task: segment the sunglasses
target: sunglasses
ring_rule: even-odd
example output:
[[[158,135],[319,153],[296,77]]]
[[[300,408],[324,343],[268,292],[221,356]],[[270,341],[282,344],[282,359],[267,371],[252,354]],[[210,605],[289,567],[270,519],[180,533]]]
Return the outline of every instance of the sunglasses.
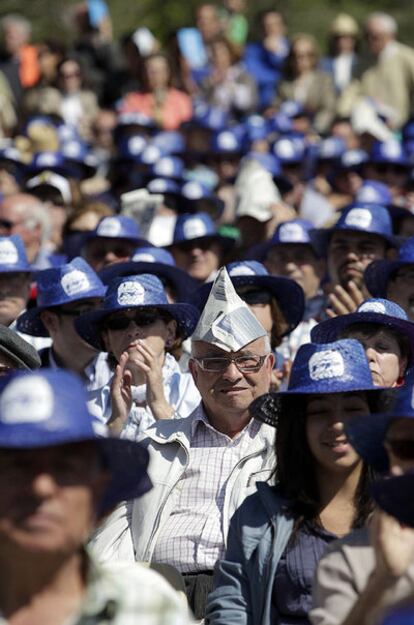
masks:
[[[393,455],[402,460],[414,460],[414,440],[396,439],[385,439],[385,446]]]
[[[239,296],[249,305],[271,304],[272,299],[272,295],[268,290],[254,289],[249,291],[243,292],[236,289]]]
[[[142,327],[150,326],[160,320],[167,321],[167,316],[162,314],[157,310],[137,310],[132,317],[124,314],[119,314],[105,319],[102,324],[105,329],[118,331],[127,329],[131,323],[133,321],[137,326]]]

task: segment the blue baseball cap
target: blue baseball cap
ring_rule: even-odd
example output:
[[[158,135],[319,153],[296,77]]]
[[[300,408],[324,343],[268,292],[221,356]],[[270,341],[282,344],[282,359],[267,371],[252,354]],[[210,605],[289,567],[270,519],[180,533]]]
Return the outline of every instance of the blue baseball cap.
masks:
[[[152,486],[147,473],[149,453],[143,446],[133,441],[109,436],[106,427],[102,424],[95,425],[92,415],[88,412],[86,391],[80,378],[71,372],[63,370],[42,369],[35,372],[16,372],[0,380],[0,448],[17,450],[53,447],[72,443],[95,442],[103,459],[105,467],[109,474],[109,481],[99,505],[101,512],[108,512],[120,501],[138,497],[149,491]]]
[[[270,275],[264,266],[256,261],[252,260],[250,261],[241,261],[229,263],[226,267],[231,280],[236,290],[241,287],[252,287],[252,290],[268,291],[276,300],[288,327],[284,335],[289,334],[303,320],[305,306],[303,289],[294,281],[285,277]],[[203,310],[211,290],[213,282],[209,282],[200,286],[193,296],[193,301],[201,311]],[[243,299],[243,293],[239,296]]]
[[[144,149],[148,144],[148,142],[143,136],[139,135],[133,135],[131,136],[122,136],[117,144],[118,160],[130,161],[134,161],[139,162],[140,155]]]
[[[401,475],[379,479],[373,483],[372,488],[373,497],[378,506],[388,514],[398,519],[401,523],[414,529],[414,471],[412,470]],[[383,621],[383,625],[411,625],[414,621],[414,611],[412,605],[410,607],[406,606],[393,613],[395,617],[389,616]]]
[[[146,187],[149,192],[153,194],[164,194],[168,195],[181,196],[181,188],[179,184],[175,181],[167,178],[158,177],[152,179],[147,185]]]
[[[18,330],[30,335],[47,337],[49,334],[40,317],[42,311],[48,309],[87,299],[104,297],[106,290],[105,286],[95,272],[83,258],[76,257],[69,263],[37,272],[36,276],[37,288],[37,306],[29,309],[17,318],[17,326]]]
[[[79,178],[80,177],[78,168],[70,165],[70,164],[61,152],[49,152],[40,152],[34,154],[31,163],[27,166],[27,170],[30,176],[34,176],[39,173],[45,170],[52,171],[65,177]]]
[[[316,229],[311,233],[318,248],[326,253],[332,233],[339,231],[344,232],[360,232],[374,234],[386,240],[389,245],[395,246],[396,242],[392,232],[392,221],[388,209],[384,206],[373,204],[364,204],[354,203],[344,208],[338,220],[333,227],[326,229]]]
[[[243,140],[235,130],[229,128],[215,133],[211,138],[210,149],[211,152],[218,155],[223,154],[241,155],[243,151]]]
[[[209,130],[216,131],[222,130],[228,126],[229,116],[222,108],[207,105],[205,102],[200,102],[195,104],[193,117],[188,121],[182,124],[183,128],[194,126],[198,126]]]
[[[186,338],[192,334],[197,324],[200,313],[194,306],[184,303],[178,303],[170,304],[167,299],[163,285],[159,278],[150,274],[126,276],[114,279],[109,285],[107,292],[101,308],[84,314],[75,319],[75,327],[82,338],[98,350],[105,351],[105,347],[101,338],[101,322],[112,313],[118,311],[149,307],[156,308],[168,312],[177,323],[182,338]]]
[[[317,159],[319,162],[334,161],[338,160],[346,150],[346,145],[343,139],[336,137],[332,136],[322,140],[317,147]]]
[[[246,137],[250,142],[263,139],[267,137],[270,131],[268,120],[261,115],[256,113],[249,116],[245,119],[244,124]]]
[[[166,250],[162,248],[150,247],[141,247],[137,249],[129,262],[121,263],[115,263],[101,270],[99,275],[103,283],[107,285],[116,277],[135,275],[139,275],[144,273],[156,275],[160,279],[163,284],[172,286],[177,301],[187,301],[189,296],[197,287],[197,282],[183,270],[176,266],[173,256]]]
[[[123,112],[118,115],[117,120],[117,129],[118,134],[120,130],[134,126],[151,131],[155,130],[157,129],[157,125],[154,119],[147,115],[143,113],[139,112]]]
[[[78,178],[88,178],[93,176],[97,173],[98,163],[96,157],[92,154],[85,143],[79,140],[72,139],[72,140],[64,142],[61,146],[62,153],[67,163],[69,163],[70,167],[78,168],[79,174]]]
[[[20,235],[15,234],[15,235],[0,237],[0,274],[9,273],[17,273],[19,272],[30,273],[32,270],[27,258],[25,247],[21,238]]]
[[[354,313],[342,315],[321,322],[311,330],[311,341],[317,343],[328,343],[337,340],[342,332],[346,329],[356,324],[364,323],[382,326],[398,331],[408,341],[410,349],[409,361],[409,365],[412,365],[414,361],[414,324],[408,318],[405,312],[399,305],[392,301],[380,298],[370,298],[361,303]]]
[[[365,164],[368,162],[369,158],[368,154],[366,151],[359,149],[351,149],[343,152],[338,161],[335,162],[335,168],[339,174],[342,170],[349,171],[361,171]]]
[[[410,265],[414,265],[414,237],[410,237],[402,244],[395,259],[391,261],[386,259],[373,261],[366,269],[364,273],[364,280],[367,288],[371,295],[375,297],[386,297],[388,283],[393,274],[402,267]]]
[[[221,245],[224,250],[228,250],[232,248],[235,241],[230,237],[219,234],[210,216],[206,213],[201,212],[196,214],[190,214],[186,213],[178,215],[174,230],[172,243],[169,247],[182,244],[188,241],[196,241],[208,239],[215,240]]]
[[[137,246],[147,244],[147,241],[141,236],[139,226],[133,218],[123,215],[115,215],[102,218],[95,229],[92,231],[87,233],[85,237],[86,242],[98,238],[121,239],[130,241],[136,244]]]

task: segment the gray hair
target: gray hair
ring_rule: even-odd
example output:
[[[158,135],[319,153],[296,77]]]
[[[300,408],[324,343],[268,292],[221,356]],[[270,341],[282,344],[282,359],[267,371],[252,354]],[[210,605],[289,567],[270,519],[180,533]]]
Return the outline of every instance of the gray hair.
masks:
[[[384,33],[391,35],[396,35],[398,31],[398,25],[396,20],[390,15],[386,13],[382,12],[374,12],[369,14],[367,18],[365,24],[367,28],[373,21],[379,23]]]
[[[40,201],[38,201],[28,204],[22,198],[22,201],[17,203],[13,208],[22,218],[25,226],[30,230],[35,228],[40,225],[41,229],[41,243],[43,244],[49,239],[51,232],[50,218],[45,204]]]
[[[21,15],[17,14],[10,13],[3,17],[0,21],[1,29],[4,31],[7,27],[12,26],[16,26],[22,31],[29,37],[32,31],[32,27],[30,21]]]

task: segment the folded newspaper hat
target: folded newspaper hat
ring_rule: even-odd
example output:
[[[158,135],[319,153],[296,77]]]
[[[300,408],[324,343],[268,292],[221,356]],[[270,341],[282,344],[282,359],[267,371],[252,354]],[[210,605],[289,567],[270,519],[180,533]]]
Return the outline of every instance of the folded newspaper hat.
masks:
[[[228,352],[236,352],[258,338],[266,336],[266,331],[246,304],[237,294],[227,271],[223,266],[218,273],[203,311],[192,337],[192,341],[204,341]]]

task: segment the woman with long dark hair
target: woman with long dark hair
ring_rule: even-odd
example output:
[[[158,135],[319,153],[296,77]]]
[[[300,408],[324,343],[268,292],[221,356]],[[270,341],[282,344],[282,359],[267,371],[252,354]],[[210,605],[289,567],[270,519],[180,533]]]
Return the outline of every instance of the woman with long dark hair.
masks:
[[[257,484],[257,492],[246,500],[234,515],[230,526],[225,559],[218,563],[214,589],[209,598],[206,621],[210,624],[264,625],[307,624],[311,600],[312,581],[317,564],[330,542],[365,523],[371,511],[369,488],[371,477],[370,471],[347,441],[344,425],[351,416],[367,414],[376,411],[380,394],[378,387],[374,387],[368,363],[361,344],[354,340],[349,339],[327,344],[306,344],[300,348],[294,361],[288,391],[262,396],[250,408],[254,416],[277,427],[276,446],[275,486],[265,482]]]

